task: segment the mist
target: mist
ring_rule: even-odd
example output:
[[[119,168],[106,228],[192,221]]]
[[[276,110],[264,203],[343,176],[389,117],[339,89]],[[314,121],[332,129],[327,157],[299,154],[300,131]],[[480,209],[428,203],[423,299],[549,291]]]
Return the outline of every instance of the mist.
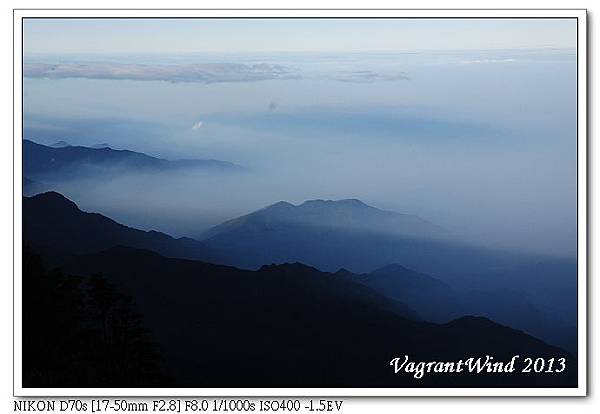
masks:
[[[572,50],[504,50],[368,54],[301,54],[232,56],[229,63],[277,65],[278,70],[295,74],[292,79],[244,77],[207,83],[203,81],[171,82],[136,73],[136,79],[96,79],[92,68],[84,75],[27,76],[24,82],[24,138],[49,145],[62,139],[73,145],[109,144],[112,148],[133,150],[168,159],[214,159],[233,162],[248,169],[242,174],[219,174],[196,170],[150,174],[133,171],[94,178],[74,178],[55,187],[85,210],[99,212],[130,226],[161,231],[177,236],[200,237],[209,227],[282,200],[296,204],[311,199],[336,199],[357,198],[374,207],[417,215],[446,229],[466,241],[507,249],[573,257],[576,252],[576,60]],[[207,58],[179,56],[187,64],[200,64]],[[138,71],[146,68],[137,61],[130,62]],[[169,64],[157,56],[154,65]]]

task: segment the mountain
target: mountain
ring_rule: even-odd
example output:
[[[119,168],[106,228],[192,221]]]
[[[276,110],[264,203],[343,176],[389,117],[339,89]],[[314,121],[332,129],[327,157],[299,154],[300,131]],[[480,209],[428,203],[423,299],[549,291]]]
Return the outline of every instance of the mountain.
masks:
[[[344,270],[336,271],[336,276],[346,278],[350,281],[363,285],[387,298],[389,304],[397,303],[389,308],[398,314],[409,315],[413,319],[421,319],[437,322],[447,322],[454,318],[466,314],[482,315],[508,325],[525,331],[549,342],[563,347],[572,352],[576,351],[576,326],[566,312],[557,312],[532,300],[531,296],[514,287],[510,288],[490,286],[483,288],[475,286],[467,289],[458,287],[426,274],[414,271],[403,266],[395,264],[383,267],[369,273],[357,274]],[[228,253],[199,241],[187,238],[175,239],[165,234],[153,231],[148,232],[124,226],[104,216],[81,211],[75,204],[58,193],[51,192],[23,199],[24,237],[38,247],[49,247],[79,254],[93,253],[115,246],[128,246],[148,249],[169,257],[205,260],[215,263],[229,263]]]
[[[356,200],[327,201],[313,200],[297,206],[282,201],[247,215],[226,222],[210,230],[201,241],[223,254],[223,263],[254,270],[265,264],[301,262],[332,273],[344,268],[353,278],[385,295],[406,303],[418,312],[424,319],[441,322],[468,312],[489,316],[572,350],[576,350],[577,266],[573,260],[494,250],[457,241],[438,227],[415,216],[383,211]]]
[[[178,170],[189,168],[226,172],[236,172],[243,171],[242,167],[229,162],[214,160],[178,160],[172,161],[154,157],[142,153],[126,150],[116,150],[109,147],[97,148],[70,145],[58,147],[45,146],[29,140],[23,140],[23,155],[24,175],[34,180],[39,179],[43,181],[61,180],[90,175],[106,177],[107,175],[128,172],[154,172]]]
[[[417,272],[397,264],[392,264],[376,270],[370,273],[357,275],[345,270],[339,270],[336,274],[365,285],[384,296],[404,303],[414,310],[425,320],[437,322],[447,322],[462,315],[468,314],[485,316],[495,321],[524,331],[552,344],[563,347],[576,355],[577,349],[577,335],[576,328],[565,315],[533,303],[531,296],[514,288],[489,287],[485,289],[459,289],[441,280],[425,274]]]
[[[310,200],[296,206],[282,201],[246,215],[230,220],[211,229],[199,238],[210,246],[228,251],[229,264],[250,268],[257,268],[264,264],[300,261],[327,271],[336,271],[343,267],[354,273],[366,273],[394,262],[423,273],[439,275],[457,280],[464,280],[467,287],[473,281],[465,279],[474,272],[478,273],[521,266],[540,258],[529,255],[493,250],[461,242],[448,232],[436,225],[413,215],[381,210],[354,199],[337,201],[325,200]]]
[[[47,246],[60,249],[79,254],[95,252],[119,245],[143,248],[155,251],[170,257],[179,257],[208,260],[217,260],[217,253],[200,242],[189,238],[182,238],[176,239],[166,234],[154,231],[144,231],[128,227],[118,223],[100,214],[81,211],[75,203],[56,192],[47,192],[31,197],[23,197],[23,238],[36,245]]]
[[[195,261],[165,258],[153,252],[125,247],[114,247],[102,252],[59,259],[45,257],[44,262],[63,267],[67,274],[85,275],[100,274],[132,298],[162,352],[167,374],[177,386],[202,387],[414,387],[513,386],[539,387],[576,385],[576,360],[566,352],[523,333],[479,317],[462,317],[443,325],[417,321],[390,311],[390,301],[366,287],[339,275],[321,272],[314,268],[297,263],[265,266],[255,272]],[[515,355],[566,359],[567,368],[563,374],[524,374],[518,371],[511,374],[427,374],[420,380],[409,374],[394,374],[389,361],[405,355],[414,361],[449,361],[489,355],[498,361],[508,360]]]
[[[99,149],[110,148],[110,145],[106,143],[98,143],[100,144],[95,144],[90,147],[90,148]]]
[[[390,239],[400,238],[426,243],[436,240],[444,240],[450,236],[442,229],[416,216],[381,210],[354,199],[338,201],[324,200],[309,200],[297,206],[286,202],[279,202],[244,216],[226,222],[211,229],[201,237],[208,245],[228,251],[230,264],[249,268],[256,268],[264,264],[300,261],[326,271],[335,271],[343,267],[355,272],[364,272],[398,261],[398,248],[394,244],[390,252]]]
[[[324,386],[552,386],[573,385],[576,380],[575,359],[566,351],[549,345],[524,333],[479,317],[464,317],[440,324],[421,321],[417,312],[396,296],[384,296],[378,290],[395,285],[408,296],[422,288],[424,297],[447,287],[441,282],[398,265],[387,266],[366,276],[344,271],[328,273],[300,263],[262,266],[253,271],[199,261],[163,257],[163,255],[184,256],[213,260],[203,244],[189,239],[174,239],[162,233],[141,231],[121,225],[102,215],[83,212],[74,203],[57,193],[46,193],[23,199],[23,240],[43,254],[43,262],[50,268],[61,268],[66,274],[84,277],[100,274],[131,298],[165,359],[166,375],[179,386]],[[406,355],[416,360],[453,360],[490,355],[498,360],[511,358],[515,354],[551,358],[567,357],[569,369],[562,375],[431,375],[421,380],[390,372],[389,359]],[[371,286],[358,278],[383,278]],[[397,275],[400,281],[384,281]]]
[[[55,142],[54,144],[50,145],[50,147],[55,148],[63,148],[68,147],[71,145],[65,141],[61,140],[62,141]]]
[[[362,274],[396,263],[420,273],[430,275],[462,289],[483,290],[490,288],[523,287],[530,292],[538,290],[539,286],[545,286],[544,291],[537,291],[534,296],[541,302],[572,317],[576,295],[577,264],[575,260],[524,253],[503,251],[461,242],[439,227],[415,216],[380,210],[357,200],[326,201],[312,200],[297,206],[283,201],[246,215],[228,221],[211,229],[199,238],[211,247],[222,250],[226,253],[227,264],[253,269],[271,263],[302,262],[324,271],[334,272],[343,268],[353,273]]]
[[[205,238],[217,238],[221,235],[235,233],[252,229],[259,231],[263,229],[270,232],[287,231],[291,225],[305,227],[347,230],[389,234],[399,234],[422,238],[441,238],[450,236],[442,228],[434,225],[414,215],[402,214],[378,209],[370,206],[357,199],[346,199],[338,201],[324,200],[308,200],[298,206],[282,201],[252,213],[226,222],[209,230]]]
[[[413,271],[399,264],[391,264],[375,270],[369,274],[368,278],[370,279],[371,283],[385,289],[393,288],[393,286],[401,287],[412,294],[417,294],[420,292],[427,291],[428,295],[447,295],[451,289],[450,286],[438,279],[425,274]]]
[[[434,277],[414,271],[398,264],[391,264],[375,270],[367,274],[356,275],[346,271],[339,271],[335,274],[343,275],[371,288],[384,296],[396,299],[408,304],[414,309],[426,320],[440,322],[445,322],[467,313],[468,305],[462,302],[458,292],[448,284]],[[486,314],[479,311],[481,315]]]

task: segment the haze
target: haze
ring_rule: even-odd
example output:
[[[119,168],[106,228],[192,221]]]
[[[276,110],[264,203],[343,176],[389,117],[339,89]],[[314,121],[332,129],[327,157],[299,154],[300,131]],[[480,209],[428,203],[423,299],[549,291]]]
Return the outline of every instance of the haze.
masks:
[[[379,208],[415,214],[473,242],[515,250],[524,250],[562,256],[576,255],[576,24],[572,20],[490,21],[488,25],[451,19],[440,25],[428,20],[412,21],[398,19],[382,21],[293,21],[291,25],[239,20],[190,22],[156,21],[122,21],[109,27],[117,31],[91,30],[88,23],[50,19],[25,22],[24,138],[48,145],[61,140],[77,146],[103,143],[170,159],[188,158],[215,159],[237,163],[249,169],[247,174],[219,176],[190,171],[184,174],[143,175],[135,172],[110,180],[72,180],[60,191],[87,210],[98,211],[131,226],[164,231],[175,236],[197,236],[214,225],[281,200],[297,203],[309,199],[358,199]],[[165,33],[152,51],[157,26]],[[233,30],[250,36],[225,36]],[[356,27],[349,44],[344,36]]]

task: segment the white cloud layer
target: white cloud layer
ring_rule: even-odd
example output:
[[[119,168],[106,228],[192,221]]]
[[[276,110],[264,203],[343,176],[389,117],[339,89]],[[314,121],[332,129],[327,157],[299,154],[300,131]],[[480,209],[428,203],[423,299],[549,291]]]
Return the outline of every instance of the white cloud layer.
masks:
[[[210,83],[239,82],[249,82],[269,80],[289,80],[307,78],[297,71],[282,65],[262,63],[253,64],[227,63],[163,64],[82,63],[25,63],[24,68],[24,76],[30,78],[57,79],[77,78],[154,81]],[[365,83],[408,80],[408,76],[405,72],[389,71],[382,72],[370,70],[349,70],[335,71],[317,74],[316,79],[325,79],[342,82]],[[316,77],[313,75],[308,78]]]
[[[340,72],[333,77],[333,79],[341,82],[364,83],[369,83],[383,81],[391,81],[408,80],[410,79],[407,74],[403,72],[389,73],[382,73],[370,70],[355,70],[353,71],[346,71]]]
[[[485,64],[506,63],[511,63],[516,62],[516,60],[511,58],[508,58],[504,59],[481,59],[469,60],[465,60],[460,63],[464,64]]]
[[[54,64],[38,63],[24,64],[24,76],[32,78],[62,79],[67,78],[112,79],[181,82],[215,83],[220,82],[245,82],[280,79],[298,79],[299,75],[280,65],[260,64],[220,63],[210,63],[175,65],[114,64],[110,63],[93,63],[89,64],[67,63]]]

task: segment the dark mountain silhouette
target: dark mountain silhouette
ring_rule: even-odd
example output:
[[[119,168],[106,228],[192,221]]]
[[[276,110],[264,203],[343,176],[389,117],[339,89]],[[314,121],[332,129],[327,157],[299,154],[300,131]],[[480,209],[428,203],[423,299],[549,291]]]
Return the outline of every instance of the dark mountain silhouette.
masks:
[[[336,272],[336,274],[343,275],[373,289],[386,297],[392,297],[403,301],[416,310],[424,319],[439,322],[446,322],[459,316],[466,314],[467,307],[459,300],[457,291],[445,282],[425,274],[413,271],[398,264],[393,264],[378,269],[368,274],[357,275],[344,270]]]
[[[273,263],[302,262],[324,271],[334,272],[344,268],[353,273],[367,275],[375,268],[378,277],[362,277],[364,283],[385,295],[408,303],[425,319],[441,321],[472,311],[497,318],[504,323],[523,329],[575,351],[577,266],[574,260],[500,251],[459,242],[437,227],[414,216],[382,211],[355,200],[330,201],[314,200],[298,206],[282,202],[221,224],[208,232],[202,241],[225,254],[224,263],[250,269]],[[389,267],[389,263],[401,263],[403,267]]]
[[[422,273],[413,271],[401,265],[388,265],[370,273],[364,274],[355,274],[346,270],[337,272],[337,276],[345,276],[350,280],[367,286],[388,298],[389,303],[400,302],[389,309],[414,319],[421,318],[429,321],[444,322],[465,314],[474,314],[486,316],[534,335],[552,344],[560,345],[572,352],[576,351],[575,325],[567,314],[536,303],[530,292],[534,292],[539,302],[540,289],[523,292],[522,286],[528,286],[527,280],[521,280],[521,284],[504,287],[489,284],[485,285],[474,283],[467,289]],[[76,253],[93,253],[118,245],[149,249],[168,257],[204,260],[216,263],[226,263],[228,258],[221,250],[207,246],[201,242],[187,238],[175,239],[165,234],[153,231],[147,232],[124,226],[102,215],[82,212],[74,203],[57,193],[46,193],[23,199],[24,225],[24,237],[37,246],[47,246]],[[306,239],[304,245],[311,246],[311,239]],[[549,281],[545,286],[551,287]]]
[[[335,272],[343,267],[354,273],[366,273],[393,263],[399,263],[418,272],[430,275],[464,289],[481,290],[522,286],[529,292],[544,286],[535,296],[538,303],[574,317],[577,269],[575,260],[496,250],[464,243],[453,239],[438,227],[415,216],[384,211],[368,206],[357,200],[326,201],[312,200],[298,206],[282,202],[226,222],[213,228],[201,238],[208,246],[227,251],[227,264],[254,269],[264,264],[294,262],[298,261],[326,271]]]
[[[47,192],[31,197],[23,197],[23,238],[37,245],[45,245],[75,253],[88,253],[95,252],[119,245],[144,248],[158,252],[168,257],[179,257],[208,260],[218,260],[218,254],[201,242],[187,238],[176,239],[166,234],[154,231],[143,231],[122,225],[100,214],[83,212],[73,202],[56,192]]]
[[[52,147],[39,144],[29,140],[23,140],[23,155],[24,175],[32,179],[53,180],[61,180],[90,175],[103,176],[129,171],[137,173],[147,171],[169,171],[187,168],[204,169],[212,171],[233,172],[238,172],[244,169],[232,163],[215,160],[180,160],[172,161],[154,157],[142,153],[126,150],[114,150],[109,147],[95,148],[80,146],[70,146]]]
[[[132,296],[163,353],[168,376],[179,386],[206,387],[379,387],[494,386],[501,387],[524,386],[539,387],[576,385],[576,360],[563,350],[548,345],[526,334],[478,317],[463,317],[446,324],[438,324],[415,321],[392,312],[389,300],[342,275],[321,272],[314,268],[297,263],[265,266],[255,272],[189,260],[165,258],[153,252],[125,247],[115,247],[96,254],[45,257],[46,262],[64,267],[68,273],[87,275],[99,273],[125,293]],[[405,356],[417,361],[448,361],[490,355],[497,360],[507,360],[516,355],[567,359],[567,370],[561,374],[434,374],[418,380],[406,374],[394,374],[389,364],[392,358]]]
[[[392,264],[376,270],[368,274],[357,275],[345,270],[336,272],[371,288],[382,295],[405,303],[413,309],[425,320],[437,322],[447,322],[462,315],[471,314],[484,316],[511,327],[523,330],[550,343],[562,347],[576,354],[577,343],[576,326],[569,324],[565,317],[548,309],[543,310],[532,303],[529,296],[515,289],[490,287],[486,290],[470,289],[458,289],[438,279],[422,273],[416,272],[397,264]]]

